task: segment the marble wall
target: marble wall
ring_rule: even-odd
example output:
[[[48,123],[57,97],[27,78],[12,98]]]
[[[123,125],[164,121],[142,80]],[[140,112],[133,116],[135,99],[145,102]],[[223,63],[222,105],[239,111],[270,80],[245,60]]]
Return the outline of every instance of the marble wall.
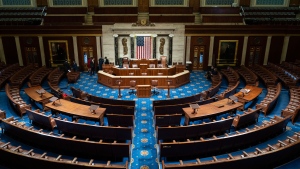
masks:
[[[118,47],[117,52],[118,50],[118,58],[127,57],[131,58],[131,45],[130,37],[134,37],[134,51],[136,51],[136,46],[135,37],[139,35],[140,36],[152,36],[152,40],[156,35],[156,58],[159,59],[163,55],[169,57],[169,48],[170,50],[169,40],[172,36],[173,40],[172,47],[172,61],[179,62],[183,62],[185,55],[185,39],[184,34],[185,30],[185,26],[181,24],[155,24],[155,26],[132,26],[132,24],[116,24],[112,25],[102,25],[102,56],[107,57],[111,62],[115,62],[115,47]],[[128,52],[124,56],[124,47],[122,41],[123,37],[127,40],[127,44]],[[164,37],[165,43],[163,49],[163,54],[160,53],[160,46],[161,44],[160,40]],[[117,44],[114,43],[114,38],[117,37]],[[152,42],[152,50],[153,48],[153,40]]]

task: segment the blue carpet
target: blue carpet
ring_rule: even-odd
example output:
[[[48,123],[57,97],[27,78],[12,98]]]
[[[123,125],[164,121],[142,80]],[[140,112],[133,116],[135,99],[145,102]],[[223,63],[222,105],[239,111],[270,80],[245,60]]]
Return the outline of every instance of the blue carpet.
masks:
[[[122,100],[136,100],[136,107],[132,145],[131,150],[131,156],[129,161],[131,169],[138,169],[143,168],[156,169],[161,168],[158,153],[156,136],[153,118],[152,103],[153,100],[166,100],[167,90],[163,89],[159,89],[160,94],[153,96],[150,98],[137,98],[136,95],[130,95],[128,89],[122,89],[121,92],[122,96]],[[63,79],[60,83],[60,87],[66,94],[71,94],[70,87],[80,88],[87,93],[101,97],[113,99],[118,99],[118,90],[107,87],[97,83],[97,75],[89,76],[88,73],[82,72],[79,80],[73,84],[68,84],[67,80]],[[190,77],[191,83],[182,86],[176,89],[170,89],[171,99],[185,97],[199,93],[204,90],[208,89],[212,84],[204,76],[206,72],[198,71],[196,72],[191,72]],[[277,103],[275,107],[268,116],[260,115],[258,124],[265,120],[268,120],[276,115],[280,116],[280,111],[289,103],[289,93],[287,89],[283,88]],[[0,91],[0,98],[1,104],[0,109],[5,110],[7,114],[7,117],[13,116],[30,125],[26,114],[22,119],[20,119],[9,104],[8,100],[5,94],[4,87]],[[296,122],[294,126],[289,122],[287,131],[280,135],[263,143],[256,146],[257,147],[262,147],[288,135],[290,135],[295,131],[300,131],[300,123]],[[267,93],[265,86],[260,82],[260,87],[264,87],[262,94],[254,101],[247,104],[246,107],[250,107],[252,108],[264,98]],[[277,168],[284,169],[299,165],[300,159],[297,159],[287,164]],[[25,93],[23,89],[28,86],[23,85],[20,93],[25,102],[30,103],[30,99]],[[219,93],[223,92],[227,88],[228,84],[226,80],[223,78]],[[237,90],[239,90],[245,86],[245,82],[242,80]],[[48,91],[49,87],[45,81],[42,85]],[[10,140],[11,138],[0,135],[1,139]],[[32,104],[34,109],[39,108],[39,106]],[[250,151],[255,147],[251,147],[245,151]],[[105,119],[105,125],[107,125],[107,120]],[[239,151],[235,152],[231,154],[239,153]],[[210,159],[211,157],[200,160]]]

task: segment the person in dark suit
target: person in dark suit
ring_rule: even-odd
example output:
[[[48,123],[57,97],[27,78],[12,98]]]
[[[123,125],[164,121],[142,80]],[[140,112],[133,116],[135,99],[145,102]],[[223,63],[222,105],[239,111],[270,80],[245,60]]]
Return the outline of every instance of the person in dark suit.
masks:
[[[98,64],[99,62],[99,70],[102,70],[102,66],[104,62],[104,59],[102,57],[100,58]]]
[[[91,71],[90,72],[90,76],[94,75],[95,69],[95,63],[94,58],[92,58],[90,64]]]
[[[74,59],[72,66],[74,72],[75,72],[79,69],[78,68],[76,61]]]
[[[63,62],[64,71],[66,74],[69,70],[70,71],[71,68],[68,62],[68,60],[65,60],[64,64]]]
[[[107,57],[105,57],[104,62],[104,64],[109,64],[109,59],[108,61]]]

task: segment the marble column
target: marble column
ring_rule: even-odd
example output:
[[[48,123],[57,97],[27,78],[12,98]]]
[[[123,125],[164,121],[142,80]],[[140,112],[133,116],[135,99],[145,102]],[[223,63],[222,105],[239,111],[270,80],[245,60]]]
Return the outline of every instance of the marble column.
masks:
[[[72,36],[73,42],[74,56],[75,61],[78,65],[79,63],[78,52],[77,37],[76,36]],[[73,62],[69,63],[72,64],[72,63]]]
[[[172,65],[172,58],[173,44],[173,36],[175,35],[171,34],[169,36],[169,52],[168,65]]]
[[[284,39],[282,52],[281,57],[280,63],[283,61],[287,60],[286,59],[287,49],[288,51],[289,40],[290,36],[285,36]]]
[[[187,36],[186,39],[186,51],[185,49],[186,53],[185,56],[186,54],[184,62],[188,61],[192,61],[190,59],[190,55],[191,41],[191,36]]]
[[[118,34],[114,34],[113,36],[114,38],[114,42],[115,56],[115,65],[121,65],[119,64],[118,51]]]
[[[154,34],[153,37],[153,58],[156,58],[156,44],[157,38],[157,34]]]
[[[19,36],[15,36],[15,40],[17,51],[19,63],[20,66],[24,66],[22,56],[20,43]]]
[[[0,35],[0,57],[1,61],[5,62],[6,64],[6,60],[4,50],[2,38]]]
[[[241,65],[245,65],[246,55],[247,51],[248,37],[249,36],[245,36],[244,39],[243,43],[242,56],[241,61]]]
[[[38,36],[39,43],[40,53],[42,64],[43,66],[46,65],[45,56],[45,54],[43,42],[43,37],[42,36]]]
[[[263,65],[267,65],[268,61],[269,54],[271,41],[272,37],[270,36],[268,36],[266,45],[266,49],[265,52]]]
[[[214,56],[213,51],[214,40],[214,36],[211,36],[210,38],[210,42],[209,55],[208,62],[208,66],[215,66],[217,65],[212,65],[213,63],[212,64],[213,59],[217,59],[214,57],[212,56]]]
[[[101,50],[100,45],[101,47],[100,40],[100,36],[96,36],[96,44],[97,58],[97,62],[101,57]]]
[[[135,57],[134,53],[135,55],[134,48],[134,35],[132,34],[130,34],[130,47],[131,51],[130,49],[131,54],[131,58],[135,58]]]

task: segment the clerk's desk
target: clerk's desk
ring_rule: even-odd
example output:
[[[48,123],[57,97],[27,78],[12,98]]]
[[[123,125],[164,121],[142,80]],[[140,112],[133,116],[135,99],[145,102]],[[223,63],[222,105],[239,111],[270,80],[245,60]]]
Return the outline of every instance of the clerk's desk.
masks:
[[[58,99],[54,105],[52,102],[46,104],[45,106],[51,109],[52,113],[53,114],[57,112],[69,115],[75,117],[73,116],[77,116],[86,119],[90,119],[98,121],[100,121],[100,125],[103,125],[104,119],[104,113],[106,109],[107,108],[97,108],[94,113],[90,110],[90,106],[85,105],[76,103],[63,99]]]
[[[239,102],[235,102],[233,105],[231,100],[227,98],[226,99],[220,100],[212,103],[201,105],[199,107],[196,111],[196,113],[194,113],[194,110],[190,107],[182,108],[185,113],[185,125],[189,125],[189,121],[192,120],[197,120],[201,119],[214,117],[221,114],[231,111],[236,111],[236,109],[241,107],[243,104]]]
[[[136,80],[136,85],[151,85],[151,80],[158,80],[158,88],[163,88],[167,89],[168,87],[168,80],[170,83],[169,87],[172,88],[176,88],[180,86],[190,82],[190,72],[187,70],[183,70],[185,71],[172,75],[152,76],[143,76],[139,75],[135,76],[119,76],[107,73],[103,71],[98,71],[98,83],[100,83],[109,87],[114,88],[119,88],[118,82],[121,81],[120,88],[129,88],[130,86],[130,80]],[[154,69],[156,68],[152,68],[150,69]]]

